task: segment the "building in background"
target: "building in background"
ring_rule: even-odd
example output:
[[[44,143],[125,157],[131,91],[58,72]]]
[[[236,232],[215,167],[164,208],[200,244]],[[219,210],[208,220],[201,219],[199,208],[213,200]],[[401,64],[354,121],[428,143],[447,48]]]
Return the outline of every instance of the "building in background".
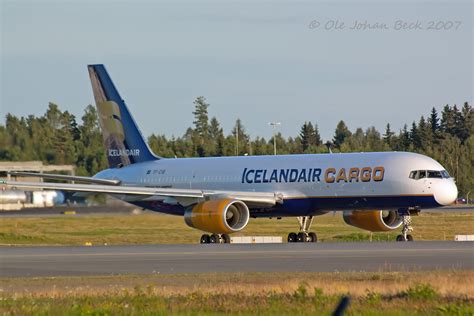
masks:
[[[17,210],[27,208],[50,207],[56,205],[63,204],[66,199],[64,193],[60,191],[48,190],[37,191],[15,190],[7,190],[0,188],[0,211]],[[75,166],[71,165],[45,165],[40,161],[30,161],[28,162],[0,162],[0,178],[9,179],[9,180],[13,177],[8,173],[15,171],[46,173],[55,172],[67,173],[71,175],[75,175]],[[42,178],[34,177],[22,177],[22,181],[35,182],[42,181]]]

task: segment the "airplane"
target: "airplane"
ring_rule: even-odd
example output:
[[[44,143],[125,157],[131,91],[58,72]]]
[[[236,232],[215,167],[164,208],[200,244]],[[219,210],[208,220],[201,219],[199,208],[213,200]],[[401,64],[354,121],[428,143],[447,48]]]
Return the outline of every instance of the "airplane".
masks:
[[[316,242],[318,238],[315,232],[310,231],[314,218],[329,212],[342,212],[344,221],[349,225],[372,232],[392,231],[401,228],[401,233],[396,237],[396,241],[412,241],[411,215],[416,215],[423,209],[450,205],[457,199],[458,191],[454,180],[441,164],[429,157],[419,154],[407,152],[385,152],[222,157],[196,158],[164,158],[156,156],[149,148],[127,106],[109,76],[103,64],[88,65],[89,73],[109,164],[109,168],[89,177],[21,172],[10,172],[16,176],[35,176],[47,179],[74,181],[74,183],[25,182],[4,180],[6,186],[37,188],[90,193],[106,193],[144,209],[183,217],[188,226],[205,232],[200,239],[200,243],[231,243],[229,234],[241,231],[247,226],[250,218],[295,217],[299,222],[299,231],[288,233],[288,242]]]

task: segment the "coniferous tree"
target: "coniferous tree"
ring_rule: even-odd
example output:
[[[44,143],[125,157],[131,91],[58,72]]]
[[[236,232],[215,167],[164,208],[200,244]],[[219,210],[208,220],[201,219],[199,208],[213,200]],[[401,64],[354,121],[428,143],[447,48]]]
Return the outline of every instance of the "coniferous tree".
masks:
[[[322,140],[321,136],[319,132],[319,128],[317,124],[314,124],[314,146],[318,146],[318,147],[322,145]]]
[[[442,115],[440,123],[440,127],[441,131],[448,134],[455,135],[455,128],[456,130],[455,123],[456,125],[454,113],[449,105],[445,105],[441,114]]]
[[[236,122],[232,131],[234,150],[234,155],[238,156],[240,155],[249,154],[249,142],[250,138],[248,134],[247,133],[239,117],[236,121]]]
[[[459,110],[457,106],[458,105],[454,105],[452,109],[452,111],[454,119],[454,135],[452,136],[455,136],[460,139],[462,138],[462,133],[463,119],[462,114]]]
[[[345,123],[341,120],[337,125],[334,136],[333,141],[334,146],[339,149],[346,139],[351,136],[351,133]]]
[[[209,105],[204,97],[200,96],[194,101],[195,109],[193,112],[194,118],[194,125],[193,142],[197,155],[201,157],[208,156],[212,154],[213,150],[212,142],[209,136],[209,124],[208,111]]]
[[[76,150],[74,137],[80,137],[77,133],[77,125],[74,116],[67,111],[66,112],[61,113],[61,128],[56,131],[59,142],[59,148],[61,148],[62,154],[61,161],[57,163],[68,164],[73,164],[76,160]]]
[[[410,140],[411,146],[412,144],[414,148],[419,148],[421,147],[421,143],[417,125],[416,124],[414,120],[412,123],[412,126],[410,132]]]
[[[429,118],[428,121],[428,123],[431,129],[432,140],[432,143],[436,143],[439,135],[439,120],[437,111],[435,107],[433,107]]]
[[[338,123],[333,140],[335,146],[332,151],[349,152],[397,150],[418,152],[432,157],[441,163],[455,179],[461,196],[474,189],[474,166],[474,113],[472,107],[466,102],[460,110],[457,106],[446,105],[438,115],[436,108],[432,108],[426,121],[423,115],[418,121],[414,121],[410,131],[406,125],[398,134],[393,133],[390,124],[387,125],[383,136],[373,127],[364,130],[359,128],[352,134],[342,120]],[[32,115],[25,118],[7,114],[4,127],[0,123],[0,160],[41,160],[47,163],[67,163],[76,164],[78,175],[92,175],[108,166],[96,110],[92,105],[87,107],[80,123],[67,111],[62,112],[57,104],[50,103],[44,115],[39,117]],[[273,155],[273,138],[268,140],[258,137],[251,140],[242,123],[239,119],[230,134],[225,134],[216,118],[208,119],[208,103],[201,97],[195,100],[194,123],[181,137],[170,137],[152,134],[148,139],[149,144],[153,151],[164,157],[183,157],[235,155],[238,147],[237,155]],[[278,154],[328,152],[327,147],[320,146],[322,141],[316,124],[305,122],[301,128],[299,136],[285,138],[279,132],[276,136]],[[328,140],[326,144],[333,146]]]
[[[225,139],[223,131],[216,117],[214,117],[211,119],[209,131],[210,137],[213,143],[213,147],[212,156],[222,156],[224,153],[224,145]]]
[[[200,96],[194,101],[195,109],[193,113],[195,119],[193,122],[195,131],[200,137],[204,138],[209,136],[209,124],[208,111],[209,105],[206,100],[203,96]]]
[[[400,132],[399,140],[400,146],[401,147],[397,149],[400,150],[407,151],[409,148],[411,143],[410,132],[408,131],[408,127],[406,123],[403,128]]]
[[[429,146],[431,142],[431,128],[427,123],[424,118],[422,115],[418,124],[418,127],[417,132],[418,130],[419,145],[421,149],[426,149],[424,148],[430,147]]]
[[[311,122],[305,122],[302,126],[301,128],[299,138],[300,136],[301,142],[302,152],[305,152],[310,146],[314,145],[315,141],[315,132]]]
[[[384,135],[383,134],[383,138],[385,142],[387,145],[391,145],[392,143],[392,139],[395,134],[396,133],[392,132],[391,127],[389,123],[387,123]]]
[[[470,136],[470,135],[474,134],[474,111],[472,107],[466,102],[465,102],[462,108],[460,122],[461,120],[461,125],[459,128],[459,137],[462,143],[464,143]]]

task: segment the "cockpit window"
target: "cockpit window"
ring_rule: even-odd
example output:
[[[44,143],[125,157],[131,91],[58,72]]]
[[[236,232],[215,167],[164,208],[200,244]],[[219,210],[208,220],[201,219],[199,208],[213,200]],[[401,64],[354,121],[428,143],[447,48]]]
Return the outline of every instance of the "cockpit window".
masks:
[[[446,170],[442,170],[441,173],[443,178],[450,178],[451,177],[447,171]]]
[[[442,178],[441,171],[428,171],[428,178]]]
[[[445,170],[438,171],[436,170],[415,170],[410,172],[409,178],[412,179],[419,180],[417,179],[430,178],[440,178],[438,179],[445,178],[450,178],[450,177],[449,173]]]

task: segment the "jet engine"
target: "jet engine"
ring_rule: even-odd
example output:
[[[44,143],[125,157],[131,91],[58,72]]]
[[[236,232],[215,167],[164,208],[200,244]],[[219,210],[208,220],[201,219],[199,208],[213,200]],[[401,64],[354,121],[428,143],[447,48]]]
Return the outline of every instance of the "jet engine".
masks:
[[[230,199],[220,199],[202,202],[186,210],[184,217],[185,221],[188,226],[208,232],[218,234],[226,234],[236,232],[242,230],[248,223],[250,214],[247,205],[242,201]]]
[[[398,212],[393,210],[387,211],[383,210],[369,211],[361,211],[358,210],[354,211],[345,211],[343,215],[344,221],[349,225],[353,226],[373,232],[377,232],[388,231],[394,230],[401,226],[402,222],[402,218],[398,214]]]

